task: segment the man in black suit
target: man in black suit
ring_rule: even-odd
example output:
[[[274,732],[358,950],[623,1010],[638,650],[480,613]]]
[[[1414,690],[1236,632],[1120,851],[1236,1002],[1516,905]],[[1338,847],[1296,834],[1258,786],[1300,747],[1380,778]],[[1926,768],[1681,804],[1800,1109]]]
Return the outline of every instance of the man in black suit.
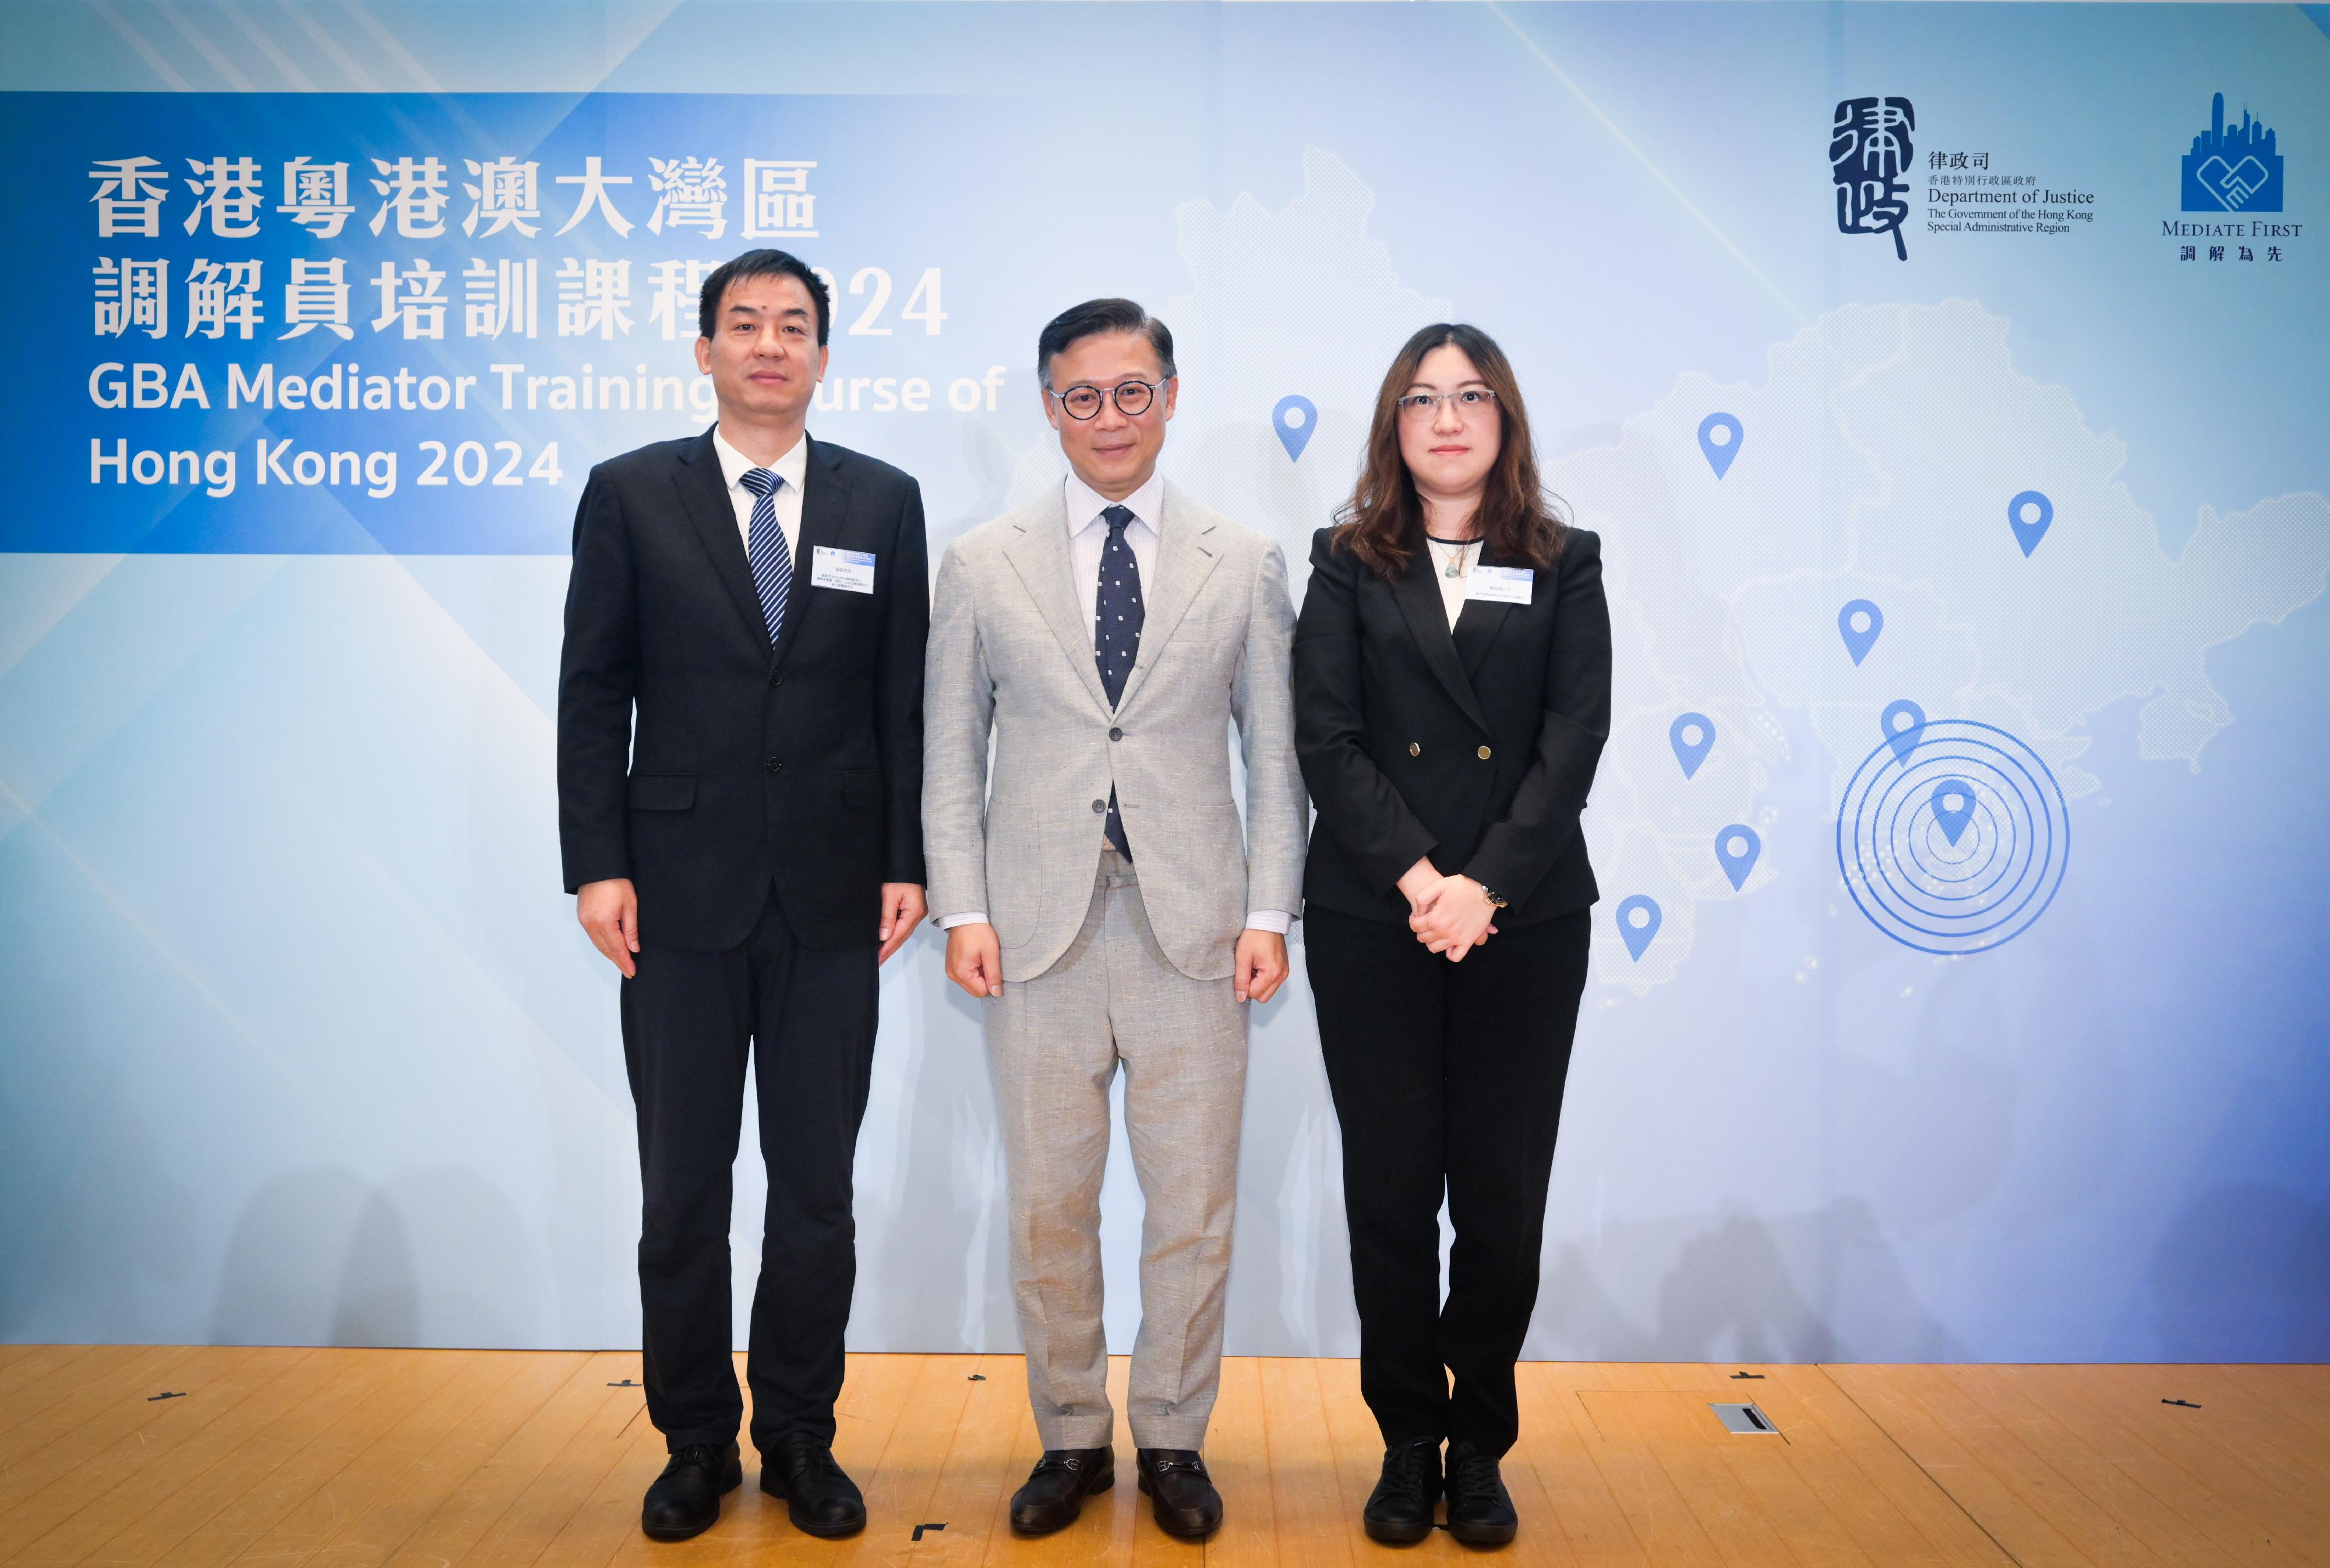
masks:
[[[729,1246],[731,1182],[750,1049],[769,1192],[747,1365],[762,1489],[786,1497],[793,1524],[814,1535],[844,1535],[864,1525],[863,1497],[830,1454],[855,1264],[851,1171],[876,1037],[878,969],[926,913],[920,803],[928,569],[919,486],[899,469],[806,435],[805,418],[827,363],[831,300],[818,275],[787,252],[755,250],[719,268],[704,284],[696,359],[716,391],[718,422],[700,436],[639,448],[594,468],[577,512],[560,683],[557,760],[564,880],[592,940],[619,970],[625,1059],[637,1109],[644,1204],[639,1251],[646,1404],[672,1456],[643,1502],[642,1528],[657,1539],[685,1539],[716,1521],[722,1494],[740,1484],[741,1396],[733,1373]]]

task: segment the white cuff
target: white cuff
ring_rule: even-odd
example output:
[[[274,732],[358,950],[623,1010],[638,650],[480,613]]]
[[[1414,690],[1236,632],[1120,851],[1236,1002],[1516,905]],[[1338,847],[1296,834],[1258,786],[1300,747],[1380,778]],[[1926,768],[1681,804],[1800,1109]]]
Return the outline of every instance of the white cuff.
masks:
[[[986,912],[981,911],[954,914],[939,918],[936,922],[941,929],[950,930],[958,926],[974,923],[989,923]]]

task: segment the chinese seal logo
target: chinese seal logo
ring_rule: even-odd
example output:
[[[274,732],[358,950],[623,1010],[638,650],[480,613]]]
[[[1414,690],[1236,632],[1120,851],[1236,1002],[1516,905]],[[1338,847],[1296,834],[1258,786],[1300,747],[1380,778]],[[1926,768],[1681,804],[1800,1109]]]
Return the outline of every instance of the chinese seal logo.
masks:
[[[1828,152],[1836,189],[1838,230],[1844,234],[1891,234],[1898,259],[1906,260],[1906,246],[1900,230],[1909,214],[1907,175],[1914,155],[1910,133],[1915,129],[1915,112],[1909,99],[1895,97],[1843,99],[1836,105]]]

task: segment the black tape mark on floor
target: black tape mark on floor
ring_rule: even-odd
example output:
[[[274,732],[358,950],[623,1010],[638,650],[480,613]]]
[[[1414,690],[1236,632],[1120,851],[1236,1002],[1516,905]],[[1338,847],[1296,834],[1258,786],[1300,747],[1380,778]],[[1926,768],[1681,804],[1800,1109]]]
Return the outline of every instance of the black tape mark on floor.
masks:
[[[986,1377],[982,1374],[971,1374],[968,1378],[969,1381],[987,1381]]]
[[[2203,1408],[2199,1404],[2181,1399],[2168,1399],[2164,1398],[2160,1402],[2164,1404],[2190,1409],[2197,1409]]]
[[[175,1392],[164,1392],[149,1397],[147,1403],[152,1403],[188,1396],[185,1390]]]
[[[1761,1374],[1742,1371],[1730,1374],[1733,1380],[1763,1380],[1766,1374]]]
[[[620,1388],[639,1387],[643,1385],[635,1380],[626,1379],[620,1382],[610,1382],[605,1386]]]
[[[919,1542],[926,1531],[942,1531],[947,1527],[944,1522],[919,1524],[914,1527],[912,1537],[914,1541]]]

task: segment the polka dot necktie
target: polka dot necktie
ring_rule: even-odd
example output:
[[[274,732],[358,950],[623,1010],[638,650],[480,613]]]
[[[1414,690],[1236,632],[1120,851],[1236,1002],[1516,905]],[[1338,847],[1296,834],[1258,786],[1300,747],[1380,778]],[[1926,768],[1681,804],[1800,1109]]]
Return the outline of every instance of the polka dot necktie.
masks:
[[[1102,553],[1095,604],[1094,649],[1098,673],[1113,708],[1120,699],[1137,656],[1144,617],[1138,562],[1124,534],[1134,515],[1122,505],[1111,505],[1100,515],[1108,525],[1108,536]],[[1103,830],[1108,842],[1129,862],[1132,857],[1120,816],[1116,793],[1112,788]]]
[[[770,469],[756,467],[741,476],[739,482],[757,497],[748,524],[748,558],[772,647],[776,645],[784,618],[793,570],[791,553],[775,511],[774,497],[783,480]]]

